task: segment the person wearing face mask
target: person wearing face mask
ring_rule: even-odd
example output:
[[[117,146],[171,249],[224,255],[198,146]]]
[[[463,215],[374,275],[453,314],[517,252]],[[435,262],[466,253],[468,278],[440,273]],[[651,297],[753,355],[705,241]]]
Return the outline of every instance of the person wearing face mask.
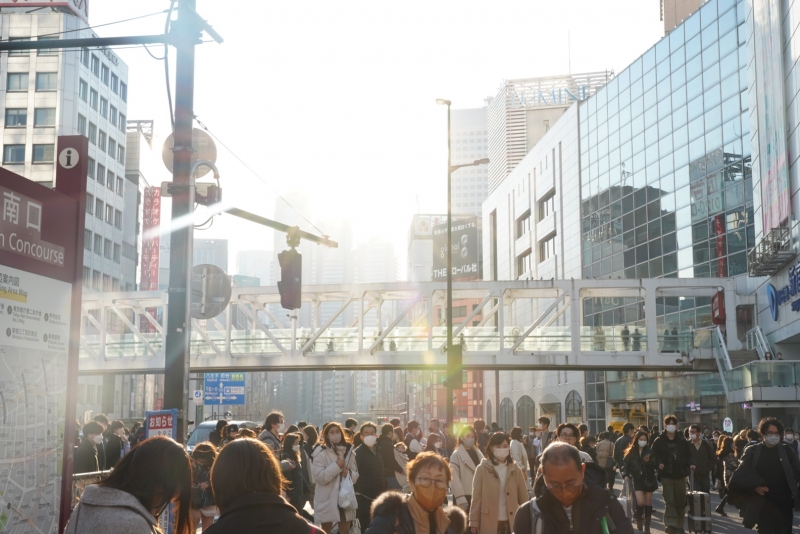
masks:
[[[649,445],[647,431],[638,430],[630,444],[624,452],[623,461],[620,469],[624,482],[629,484],[632,478],[636,501],[635,516],[637,524],[637,529],[650,533],[650,527],[652,512],[652,494],[658,489],[657,476],[657,467]]]
[[[355,448],[354,453],[359,474],[358,481],[354,484],[358,503],[357,516],[362,531],[368,528],[370,521],[370,511],[372,503],[377,497],[387,489],[384,464],[377,446],[377,427],[374,423],[369,422],[362,424],[359,432],[362,444]]]
[[[777,534],[788,533],[793,530],[793,511],[800,503],[800,492],[797,485],[800,480],[800,461],[787,445],[781,442],[784,435],[784,428],[782,423],[774,417],[766,417],[759,422],[758,431],[763,440],[756,444],[746,448],[739,466],[732,476],[728,488],[732,492],[742,492],[746,494],[746,502],[742,508],[743,525],[752,529],[754,523],[759,534]],[[754,474],[758,482],[752,477],[742,478],[748,474]]]
[[[394,434],[394,429],[391,423],[386,423],[381,428],[381,435],[377,438],[375,447],[381,457],[387,489],[399,490],[403,489],[396,477],[395,473],[399,473],[404,474],[404,469],[397,461],[395,455],[394,442],[393,438]]]
[[[483,419],[477,419],[473,425],[476,435],[478,449],[483,453],[485,453],[485,448],[489,438],[489,434],[487,426]]]
[[[407,431],[404,440],[406,447],[406,453],[409,459],[414,459],[416,455],[423,451],[423,448],[421,444],[423,437],[419,422],[413,420],[408,422]]]
[[[662,493],[665,504],[664,521],[666,534],[684,533],[684,522],[687,494],[687,486],[685,480],[689,474],[689,470],[695,467],[691,460],[690,445],[677,430],[677,417],[673,415],[667,415],[664,419],[665,431],[657,437],[653,444],[653,454],[658,467],[662,484]]]
[[[691,463],[696,466],[694,472],[695,487],[694,491],[698,491],[708,493],[711,491],[710,478],[711,471],[715,469],[716,463],[715,449],[702,437],[700,426],[696,424],[691,424],[689,431],[690,443]]]
[[[339,508],[338,496],[341,480],[349,475],[353,484],[358,484],[359,474],[355,455],[352,452],[352,445],[347,441],[344,429],[338,422],[330,422],[324,427],[320,437],[320,447],[315,453],[312,465],[312,475],[316,483],[313,507],[315,522],[321,524],[323,530],[328,534],[332,532],[333,526],[338,524],[339,534],[349,534],[351,522],[356,518],[356,510]]]
[[[784,431],[784,437],[783,442],[790,448],[800,457],[800,441],[794,431],[790,428],[786,428]]]
[[[192,482],[191,520],[193,526],[201,525],[204,532],[213,522],[215,517],[219,515],[219,511],[216,506],[210,482],[210,471],[218,452],[215,446],[209,442],[203,442],[196,445],[192,452],[191,456],[193,477]]]
[[[97,447],[103,443],[103,427],[98,423],[93,421],[84,425],[83,430],[84,439],[79,446],[75,449],[74,456],[73,473],[84,473],[101,471],[98,458],[98,452]]]
[[[363,534],[462,534],[466,527],[466,514],[458,507],[443,507],[446,497],[448,484],[451,480],[451,471],[444,459],[438,454],[423,451],[407,464],[410,494],[406,495],[392,491],[386,492],[374,501],[371,511],[372,519],[369,527]]]
[[[283,414],[279,411],[272,411],[267,417],[264,424],[262,433],[259,435],[259,439],[265,443],[277,455],[281,448],[280,434],[285,430],[285,423]]]
[[[110,423],[106,436],[107,441],[105,447],[105,465],[104,470],[108,470],[114,467],[119,460],[124,456],[126,449],[125,445],[127,442],[124,432],[124,422],[117,420]]]
[[[441,455],[445,458],[444,452],[444,448],[440,438],[438,434],[433,433],[427,436],[425,445],[424,452],[434,452]]]
[[[287,499],[292,506],[302,515],[307,514],[304,509],[306,500],[306,496],[310,494],[310,487],[303,475],[302,471],[301,438],[300,434],[287,432],[283,437],[283,444],[280,454],[280,461],[281,471],[283,476],[290,485],[285,489]]]
[[[523,474],[510,455],[510,437],[501,431],[492,435],[487,445],[487,455],[478,466],[473,480],[472,497],[469,516],[469,525],[472,534],[511,534],[511,523],[518,507],[528,500],[528,492]]]
[[[463,426],[458,439],[458,446],[451,456],[450,461],[450,467],[452,471],[452,480],[450,485],[456,505],[468,512],[472,501],[472,491],[474,475],[484,457],[476,444],[476,432],[472,426]]]
[[[437,434],[439,437],[440,446],[439,451],[445,458],[449,458],[446,436],[441,429],[440,422],[438,418],[432,418],[429,424],[429,433],[433,434]]]
[[[591,481],[584,474],[590,465],[583,463],[575,447],[563,442],[556,442],[546,448],[541,458],[541,464],[546,492],[519,507],[514,517],[513,530],[515,534],[543,534],[565,533],[586,534],[633,534],[634,530],[621,505],[611,493]],[[602,523],[604,517],[608,528],[604,529]]]

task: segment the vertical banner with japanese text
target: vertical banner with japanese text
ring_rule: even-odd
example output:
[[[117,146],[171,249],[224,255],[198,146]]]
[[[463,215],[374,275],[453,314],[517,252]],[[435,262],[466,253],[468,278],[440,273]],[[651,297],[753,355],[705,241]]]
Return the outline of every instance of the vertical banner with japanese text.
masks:
[[[159,286],[160,231],[161,201],[161,189],[156,187],[147,187],[144,191],[143,205],[142,244],[140,290],[145,291],[158,290]],[[156,332],[155,328],[144,315],[141,319],[140,331],[145,332]],[[157,318],[157,308],[147,308],[148,312],[153,318]]]

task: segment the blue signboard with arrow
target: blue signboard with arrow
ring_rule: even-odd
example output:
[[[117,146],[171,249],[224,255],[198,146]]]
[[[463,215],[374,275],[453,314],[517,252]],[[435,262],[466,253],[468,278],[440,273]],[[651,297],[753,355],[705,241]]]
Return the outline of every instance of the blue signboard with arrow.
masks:
[[[245,405],[245,377],[244,373],[205,373],[204,388],[204,405]]]

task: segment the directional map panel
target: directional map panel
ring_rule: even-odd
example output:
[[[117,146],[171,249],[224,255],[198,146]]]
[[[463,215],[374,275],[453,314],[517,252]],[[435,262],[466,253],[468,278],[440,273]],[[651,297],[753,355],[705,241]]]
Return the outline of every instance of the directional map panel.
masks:
[[[204,383],[204,405],[245,405],[245,378],[244,373],[206,373]]]

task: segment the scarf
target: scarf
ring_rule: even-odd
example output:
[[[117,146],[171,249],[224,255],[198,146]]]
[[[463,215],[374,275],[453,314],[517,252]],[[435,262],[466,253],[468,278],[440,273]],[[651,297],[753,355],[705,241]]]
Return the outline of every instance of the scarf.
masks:
[[[412,494],[406,501],[414,523],[415,530],[415,534],[444,534],[451,523],[441,507],[439,507],[433,512],[429,512],[420,505]],[[436,532],[432,532],[431,527],[435,523]]]

